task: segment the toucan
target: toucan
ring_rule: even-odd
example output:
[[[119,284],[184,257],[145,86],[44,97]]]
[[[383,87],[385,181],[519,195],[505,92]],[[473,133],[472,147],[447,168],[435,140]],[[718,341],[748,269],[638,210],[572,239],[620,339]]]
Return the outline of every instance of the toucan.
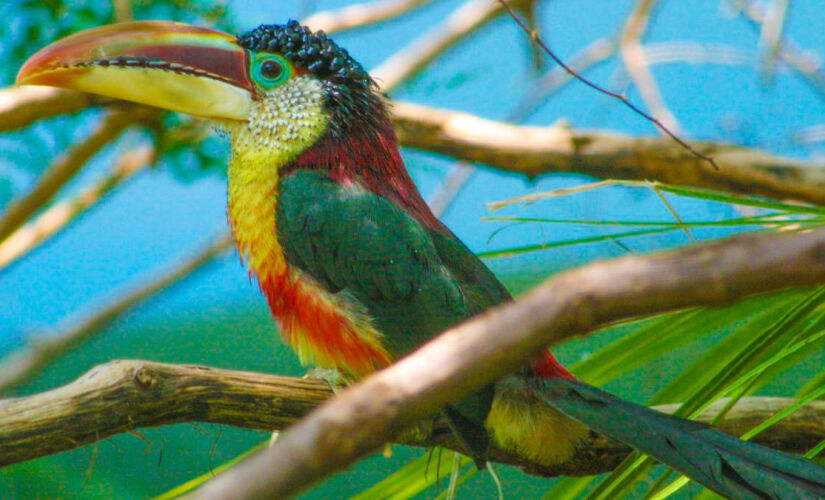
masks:
[[[367,71],[342,48],[320,31],[314,32],[295,21],[258,27],[238,37],[213,30],[174,22],[152,21],[110,25],[83,31],[49,45],[32,56],[19,71],[17,84],[64,87],[163,108],[210,120],[229,140],[232,149],[228,169],[228,217],[240,256],[255,275],[285,342],[293,348],[302,362],[337,370],[346,380],[355,381],[396,361],[439,333],[491,307],[511,300],[511,295],[490,270],[430,211],[406,170],[390,117],[388,103]],[[825,469],[812,462],[720,433],[709,426],[663,414],[619,399],[576,378],[547,352],[535,359],[525,359],[522,368],[444,407],[441,414],[467,454],[483,467],[491,444],[545,466],[562,463],[576,453],[590,429],[630,445],[729,498],[820,498],[825,496]]]

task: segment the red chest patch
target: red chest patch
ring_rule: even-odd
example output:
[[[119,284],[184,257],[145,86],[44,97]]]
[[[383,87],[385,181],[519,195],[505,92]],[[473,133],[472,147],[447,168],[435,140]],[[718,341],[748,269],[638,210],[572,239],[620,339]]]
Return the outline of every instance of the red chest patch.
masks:
[[[274,317],[278,320],[284,340],[294,348],[304,363],[311,361],[322,367],[339,369],[345,376],[356,379],[390,364],[392,359],[380,342],[380,336],[371,325],[368,319],[354,314],[341,299],[329,293],[299,271],[287,269],[274,276],[259,276],[259,281]]]

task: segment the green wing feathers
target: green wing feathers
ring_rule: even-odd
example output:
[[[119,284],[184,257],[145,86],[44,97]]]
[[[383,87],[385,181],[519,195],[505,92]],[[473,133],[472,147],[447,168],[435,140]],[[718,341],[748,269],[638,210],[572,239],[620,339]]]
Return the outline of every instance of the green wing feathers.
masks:
[[[443,233],[426,228],[406,212],[385,199],[358,186],[336,184],[322,171],[300,170],[280,180],[277,226],[279,240],[289,264],[310,275],[330,292],[345,297],[352,306],[365,311],[378,331],[384,335],[384,347],[396,358],[403,356],[444,330],[495,304],[509,299],[507,292],[491,273],[457,238],[447,231]],[[479,463],[485,459],[488,440],[483,424],[492,403],[493,387],[487,386],[446,409],[445,414],[456,433]]]
[[[825,497],[825,469],[807,460],[739,439],[719,432],[704,424],[667,415],[620,399],[577,380],[557,378],[543,380],[541,390],[537,392],[545,403],[600,433],[627,444],[651,456],[709,488],[729,498],[746,499],[813,499]]]

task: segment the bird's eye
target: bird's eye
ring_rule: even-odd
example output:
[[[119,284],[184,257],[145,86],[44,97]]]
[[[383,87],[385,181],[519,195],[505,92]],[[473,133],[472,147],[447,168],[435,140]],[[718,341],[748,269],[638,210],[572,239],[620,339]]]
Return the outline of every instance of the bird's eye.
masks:
[[[269,90],[283,83],[289,79],[293,72],[292,67],[287,59],[280,55],[268,53],[258,53],[253,56],[251,67],[251,74],[252,78],[259,87],[264,90]]]
[[[261,73],[263,77],[272,80],[277,79],[281,75],[283,71],[283,67],[279,61],[272,59],[270,59],[263,62],[261,66]]]

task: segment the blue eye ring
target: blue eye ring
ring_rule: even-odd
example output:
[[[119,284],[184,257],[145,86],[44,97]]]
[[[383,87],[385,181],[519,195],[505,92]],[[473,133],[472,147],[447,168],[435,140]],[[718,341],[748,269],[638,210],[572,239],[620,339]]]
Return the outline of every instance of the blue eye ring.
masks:
[[[251,76],[253,81],[263,90],[269,90],[282,84],[288,80],[294,73],[293,67],[287,59],[281,55],[263,52],[253,54],[251,65]]]

